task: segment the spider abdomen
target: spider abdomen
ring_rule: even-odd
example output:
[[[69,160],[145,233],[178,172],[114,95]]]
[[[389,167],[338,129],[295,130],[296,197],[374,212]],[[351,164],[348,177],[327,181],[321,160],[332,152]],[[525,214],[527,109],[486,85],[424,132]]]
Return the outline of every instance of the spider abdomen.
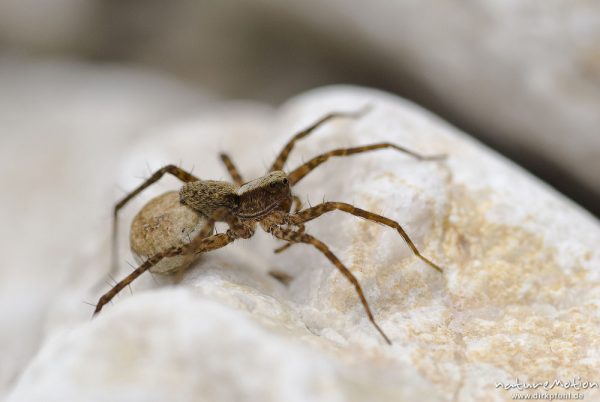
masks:
[[[151,199],[138,213],[132,221],[130,236],[130,244],[132,252],[141,260],[145,260],[172,247],[180,247],[188,243],[203,231],[212,232],[212,226],[207,228],[208,220],[196,211],[180,203],[178,192],[172,191]],[[149,270],[154,273],[165,274],[171,274],[186,268],[197,259],[198,255],[190,254],[164,258]]]

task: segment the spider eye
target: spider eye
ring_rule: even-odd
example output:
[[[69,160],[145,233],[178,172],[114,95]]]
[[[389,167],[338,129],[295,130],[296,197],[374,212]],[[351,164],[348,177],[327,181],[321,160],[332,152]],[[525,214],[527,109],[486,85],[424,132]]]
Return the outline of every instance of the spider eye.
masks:
[[[277,184],[276,182],[272,182],[268,185],[272,188],[274,188],[278,185]]]
[[[282,182],[283,182],[284,185],[287,185],[289,181],[288,180],[287,178],[284,178]]]

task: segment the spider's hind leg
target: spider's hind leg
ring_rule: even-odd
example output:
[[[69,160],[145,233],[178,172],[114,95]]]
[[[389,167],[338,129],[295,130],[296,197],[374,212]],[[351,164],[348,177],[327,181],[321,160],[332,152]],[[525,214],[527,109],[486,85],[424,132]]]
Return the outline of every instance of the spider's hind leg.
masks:
[[[206,237],[198,236],[192,240],[192,242],[180,247],[173,247],[153,256],[148,259],[126,277],[116,284],[98,300],[94,313],[94,315],[98,314],[102,309],[104,305],[110,302],[117,294],[145,272],[149,270],[163,259],[166,258],[186,254],[208,252],[225,246],[234,241],[238,237],[231,231]]]
[[[114,206],[113,215],[112,238],[112,264],[110,272],[112,274],[116,273],[118,265],[118,211],[122,208],[132,199],[161,178],[164,174],[169,173],[185,183],[187,182],[198,181],[199,179],[189,172],[174,165],[167,165],[158,170],[141,184],[122,199]]]

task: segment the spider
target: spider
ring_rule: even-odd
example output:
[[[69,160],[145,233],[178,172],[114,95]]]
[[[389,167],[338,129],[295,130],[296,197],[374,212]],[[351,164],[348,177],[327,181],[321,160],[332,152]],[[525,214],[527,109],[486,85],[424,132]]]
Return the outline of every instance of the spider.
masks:
[[[378,143],[357,147],[335,149],[316,156],[288,173],[282,170],[297,141],[306,137],[328,121],[338,118],[358,118],[367,112],[366,108],[357,111],[329,113],[292,137],[278,155],[266,174],[256,179],[245,182],[228,154],[219,155],[233,182],[209,180],[202,180],[182,168],[172,165],[162,167],[114,206],[113,219],[113,239],[116,244],[117,213],[134,197],[168,173],[181,180],[183,184],[179,191],[179,203],[189,208],[208,222],[206,227],[186,244],[172,247],[149,257],[131,273],[115,285],[97,301],[94,316],[124,288],[146,271],[151,270],[162,260],[169,257],[194,255],[222,248],[238,239],[247,239],[253,236],[258,225],[276,238],[287,242],[284,246],[276,249],[276,253],[281,252],[293,244],[302,243],[313,246],[327,258],[354,287],[371,323],[389,345],[390,340],[377,323],[357,279],[336,256],[324,242],[305,232],[304,224],[328,212],[341,211],[395,229],[418,258],[437,271],[443,272],[440,267],[421,254],[400,224],[388,218],[353,206],[343,202],[325,202],[303,210],[301,199],[292,193],[292,187],[313,170],[331,158],[384,149],[392,149],[406,154],[418,160],[442,160],[446,155],[424,156],[403,147],[388,142]],[[214,222],[225,222],[229,229],[224,233],[213,234]]]

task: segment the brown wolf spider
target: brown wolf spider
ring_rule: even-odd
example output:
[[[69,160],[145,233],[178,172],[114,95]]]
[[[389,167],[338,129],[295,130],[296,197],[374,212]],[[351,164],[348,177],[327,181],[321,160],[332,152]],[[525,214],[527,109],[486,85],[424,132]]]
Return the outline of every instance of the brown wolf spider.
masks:
[[[173,247],[150,257],[100,298],[95,307],[94,316],[118,293],[143,273],[165,258],[181,255],[199,254],[221,248],[238,239],[246,239],[253,236],[258,223],[263,230],[288,243],[274,251],[279,253],[295,243],[305,243],[313,246],[323,254],[353,285],[371,322],[387,343],[392,343],[376,322],[358,280],[330,250],[326,244],[305,232],[305,223],[331,211],[342,211],[395,229],[408,245],[416,256],[441,273],[441,268],[421,254],[399,223],[390,219],[342,202],[325,202],[303,210],[300,198],[292,194],[291,188],[309,173],[332,157],[346,156],[381,149],[393,149],[409,155],[419,160],[440,160],[446,155],[423,156],[393,143],[378,143],[357,147],[331,150],[315,157],[288,173],[281,171],[296,142],[307,136],[324,123],[335,118],[357,118],[366,113],[364,109],[356,112],[335,112],[326,115],[310,126],[294,135],[279,154],[266,175],[246,183],[227,154],[220,155],[234,183],[222,181],[202,180],[177,166],[169,165],[160,169],[114,206],[113,227],[113,237],[116,243],[117,214],[120,209],[135,196],[168,173],[178,178],[184,183],[179,192],[180,203],[190,208],[208,220],[208,230],[204,230],[188,243],[178,247]],[[214,222],[226,222],[230,228],[225,233],[213,234]],[[294,203],[294,213],[290,212]]]

